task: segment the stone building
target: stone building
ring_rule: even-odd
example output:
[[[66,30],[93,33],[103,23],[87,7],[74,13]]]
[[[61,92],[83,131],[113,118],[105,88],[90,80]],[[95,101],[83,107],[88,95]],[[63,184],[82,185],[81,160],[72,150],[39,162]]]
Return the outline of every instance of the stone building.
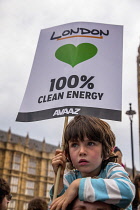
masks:
[[[30,139],[28,134],[24,137],[18,135],[12,134],[10,128],[8,132],[2,131],[0,129],[0,177],[4,178],[10,185],[13,197],[9,205],[9,210],[26,210],[29,201],[34,197],[38,196],[43,197],[49,202],[49,191],[51,187],[54,182],[54,173],[52,169],[51,160],[57,147],[46,143],[45,139],[41,142],[36,140]]]

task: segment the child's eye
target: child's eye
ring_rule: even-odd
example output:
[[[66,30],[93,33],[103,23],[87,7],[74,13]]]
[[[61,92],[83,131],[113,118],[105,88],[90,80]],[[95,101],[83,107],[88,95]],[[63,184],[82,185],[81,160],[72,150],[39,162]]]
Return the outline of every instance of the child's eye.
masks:
[[[75,148],[76,147],[79,145],[76,143],[72,143],[70,146]]]
[[[92,141],[90,142],[88,142],[88,146],[92,146],[96,144]]]

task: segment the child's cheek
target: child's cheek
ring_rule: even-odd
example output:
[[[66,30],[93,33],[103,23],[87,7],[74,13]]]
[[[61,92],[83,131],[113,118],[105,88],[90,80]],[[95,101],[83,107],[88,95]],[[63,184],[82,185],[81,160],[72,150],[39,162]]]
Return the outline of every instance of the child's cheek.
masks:
[[[94,159],[100,159],[101,158],[102,160],[102,153],[99,151],[95,152],[95,153],[91,155]]]

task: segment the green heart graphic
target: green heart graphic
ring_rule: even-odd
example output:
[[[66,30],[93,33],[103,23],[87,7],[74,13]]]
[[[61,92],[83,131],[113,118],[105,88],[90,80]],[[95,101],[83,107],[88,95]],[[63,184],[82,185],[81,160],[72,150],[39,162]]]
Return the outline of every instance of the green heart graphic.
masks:
[[[72,44],[67,44],[60,47],[56,50],[55,55],[56,58],[61,61],[69,64],[73,67],[80,63],[85,61],[95,56],[96,55],[98,50],[96,46],[92,44],[88,43],[81,43],[83,44],[79,44],[77,47]]]

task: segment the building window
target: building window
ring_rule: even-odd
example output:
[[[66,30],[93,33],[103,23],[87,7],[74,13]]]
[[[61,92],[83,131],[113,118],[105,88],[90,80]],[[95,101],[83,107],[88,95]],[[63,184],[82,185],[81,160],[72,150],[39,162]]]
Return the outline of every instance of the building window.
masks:
[[[16,202],[15,200],[11,200],[8,205],[8,210],[15,210]]]
[[[36,160],[32,158],[31,158],[28,163],[28,173],[31,174],[36,174]]]
[[[46,192],[46,197],[50,198],[50,189],[51,189],[53,184],[49,184],[48,182]]]
[[[11,182],[10,189],[11,187],[11,192],[16,193],[17,193],[18,189],[18,182],[19,178],[15,177],[11,177]]]
[[[26,181],[26,187],[25,194],[28,195],[33,196],[34,194],[34,187],[35,183],[31,181]]]
[[[13,158],[13,162],[12,169],[16,170],[20,170],[20,169],[21,155],[19,153],[15,153]]]
[[[48,170],[47,171],[48,177],[50,177],[54,178],[55,175],[53,169],[51,162],[50,160],[48,163]]]
[[[24,202],[23,206],[23,210],[27,210],[28,206],[28,203],[26,202]]]

